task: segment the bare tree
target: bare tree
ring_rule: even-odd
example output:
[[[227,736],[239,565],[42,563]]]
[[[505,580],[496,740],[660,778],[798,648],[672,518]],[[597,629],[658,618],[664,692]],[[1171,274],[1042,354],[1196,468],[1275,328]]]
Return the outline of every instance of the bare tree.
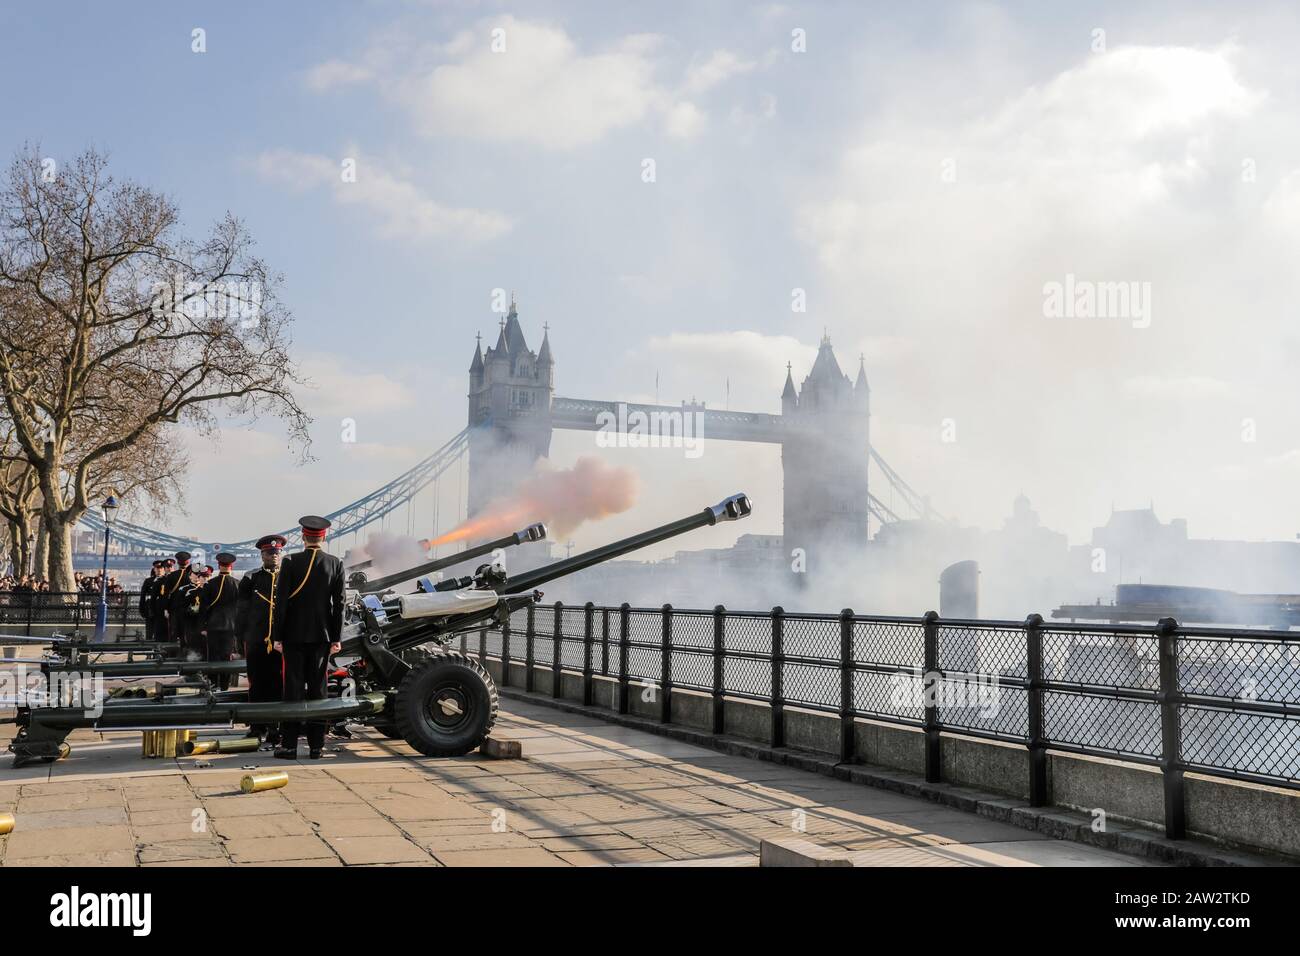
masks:
[[[227,214],[201,242],[181,236],[178,211],[169,198],[132,182],[117,183],[108,175],[106,158],[91,149],[58,170],[30,147],[16,155],[0,194],[0,389],[18,448],[36,475],[48,544],[51,590],[73,590],[71,531],[100,490],[119,482],[154,493],[147,478],[160,467],[174,478],[184,451],[172,427],[181,422],[203,434],[215,432],[223,416],[249,420],[270,412],[286,422],[290,442],[306,454],[310,421],[293,396],[292,385],[302,382],[288,356],[290,314],[275,295],[280,281],[252,251],[253,241],[241,222]]]
[[[7,526],[10,558],[16,573],[21,575],[31,567],[32,551],[40,504],[38,479],[36,473],[14,440],[12,423],[0,419],[0,516]]]

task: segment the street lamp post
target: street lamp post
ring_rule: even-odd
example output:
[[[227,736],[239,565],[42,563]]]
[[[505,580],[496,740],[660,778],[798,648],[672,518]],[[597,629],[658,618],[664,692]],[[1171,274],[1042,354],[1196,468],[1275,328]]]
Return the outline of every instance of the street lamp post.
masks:
[[[97,616],[94,639],[98,641],[106,640],[107,618],[107,569],[108,549],[112,523],[119,505],[115,497],[111,494],[101,505],[105,529],[103,560],[101,575],[100,601]]]

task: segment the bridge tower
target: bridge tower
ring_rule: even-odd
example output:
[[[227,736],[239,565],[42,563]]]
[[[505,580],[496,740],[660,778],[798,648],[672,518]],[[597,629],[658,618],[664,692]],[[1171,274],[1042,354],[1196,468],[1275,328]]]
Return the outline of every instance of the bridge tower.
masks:
[[[476,427],[469,436],[468,515],[477,515],[492,499],[508,493],[523,476],[530,474],[537,459],[548,456],[552,430],[551,403],[554,392],[554,366],[547,327],[539,351],[529,349],[519,322],[513,294],[508,315],[501,323],[497,344],[483,352],[477,342],[469,371],[468,424]]]
[[[867,542],[870,393],[862,357],[855,384],[840,369],[828,335],[824,335],[811,371],[797,392],[789,367],[782,396],[783,531],[786,554],[799,547],[805,550],[808,570],[813,570],[827,554],[842,550],[860,550]]]

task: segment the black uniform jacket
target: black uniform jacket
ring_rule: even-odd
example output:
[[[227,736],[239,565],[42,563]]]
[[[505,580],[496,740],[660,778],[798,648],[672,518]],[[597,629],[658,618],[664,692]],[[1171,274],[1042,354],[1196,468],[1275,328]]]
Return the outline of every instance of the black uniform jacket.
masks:
[[[238,585],[229,573],[218,573],[204,585],[202,591],[200,616],[205,630],[212,632],[234,632],[236,628],[236,612],[238,601]]]
[[[160,607],[169,611],[171,610],[171,603],[176,591],[190,578],[191,566],[187,565],[183,568],[178,568],[163,576],[157,590],[156,597]]]
[[[262,567],[245,574],[239,583],[236,628],[238,638],[249,648],[256,642],[261,642],[269,652],[272,635],[274,584],[278,573]]]
[[[273,632],[273,640],[288,644],[338,642],[341,638],[344,598],[344,576],[341,559],[315,547],[284,557],[275,584]]]
[[[197,637],[202,629],[202,619],[200,613],[201,590],[192,578],[187,578],[180,588],[169,596],[169,612],[173,619],[180,622],[186,637]]]
[[[142,617],[148,619],[153,617],[153,603],[160,580],[160,576],[154,575],[143,582],[140,591],[138,608]]]

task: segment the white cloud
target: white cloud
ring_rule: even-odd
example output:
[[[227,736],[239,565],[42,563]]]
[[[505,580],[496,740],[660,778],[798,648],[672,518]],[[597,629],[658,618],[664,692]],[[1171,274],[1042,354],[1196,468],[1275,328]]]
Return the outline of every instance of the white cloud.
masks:
[[[298,397],[310,413],[318,417],[358,417],[385,414],[413,407],[416,402],[416,393],[404,383],[382,372],[364,371],[333,355],[314,353],[303,356],[298,370],[313,386],[302,390]]]
[[[683,85],[683,92],[689,95],[696,95],[705,92],[735,76],[750,72],[756,67],[754,61],[744,59],[734,52],[726,50],[718,50],[707,57],[695,59],[687,69]]]
[[[422,131],[430,135],[463,137],[501,142],[526,142],[552,149],[563,149],[595,142],[610,131],[640,122],[661,101],[663,93],[654,81],[653,41],[639,35],[602,52],[582,52],[562,28],[505,17],[461,34],[449,47],[456,52],[454,61],[414,71],[389,81],[389,92],[408,107]],[[505,52],[492,52],[491,29],[504,29]]]
[[[426,44],[388,33],[383,43],[373,43],[356,64],[332,59],[308,71],[308,87],[321,92],[347,84],[367,82],[407,111],[418,131],[429,137],[453,137],[500,143],[523,143],[551,150],[567,150],[595,143],[612,132],[648,122],[660,123],[668,136],[681,139],[695,136],[705,127],[706,113],[690,99],[756,67],[756,63],[724,49],[692,60],[678,84],[662,78],[672,66],[664,38],[655,34],[629,34],[599,48],[585,49],[560,26],[507,16],[483,20],[441,44]]]
[[[513,228],[513,221],[503,213],[466,207],[446,206],[427,195],[418,185],[374,161],[358,158],[354,149],[348,155],[357,159],[355,181],[344,182],[340,158],[285,149],[264,151],[255,159],[255,168],[265,180],[281,183],[297,190],[328,188],[335,203],[360,207],[376,217],[379,236],[395,239],[431,239],[451,238],[461,243],[487,242],[506,234]]]
[[[313,67],[305,74],[305,82],[308,88],[315,92],[326,92],[335,88],[363,83],[372,78],[372,71],[367,67],[357,64],[335,59],[324,62]]]
[[[985,247],[1004,242],[1008,248],[1034,243],[1039,235],[1074,229],[1110,229],[1141,218],[1151,206],[1205,180],[1214,154],[1211,132],[1250,114],[1263,98],[1243,85],[1232,65],[1232,50],[1204,51],[1181,48],[1130,48],[1095,56],[1016,97],[996,111],[952,128],[895,125],[871,130],[866,143],[849,154],[833,196],[803,207],[802,228],[830,269],[851,273],[865,257],[887,256],[887,261],[916,267],[973,240]],[[915,227],[944,223],[943,230]]]
[[[670,137],[678,139],[686,139],[691,138],[700,133],[706,124],[706,118],[702,111],[692,103],[683,101],[670,108],[665,116],[665,130]]]

